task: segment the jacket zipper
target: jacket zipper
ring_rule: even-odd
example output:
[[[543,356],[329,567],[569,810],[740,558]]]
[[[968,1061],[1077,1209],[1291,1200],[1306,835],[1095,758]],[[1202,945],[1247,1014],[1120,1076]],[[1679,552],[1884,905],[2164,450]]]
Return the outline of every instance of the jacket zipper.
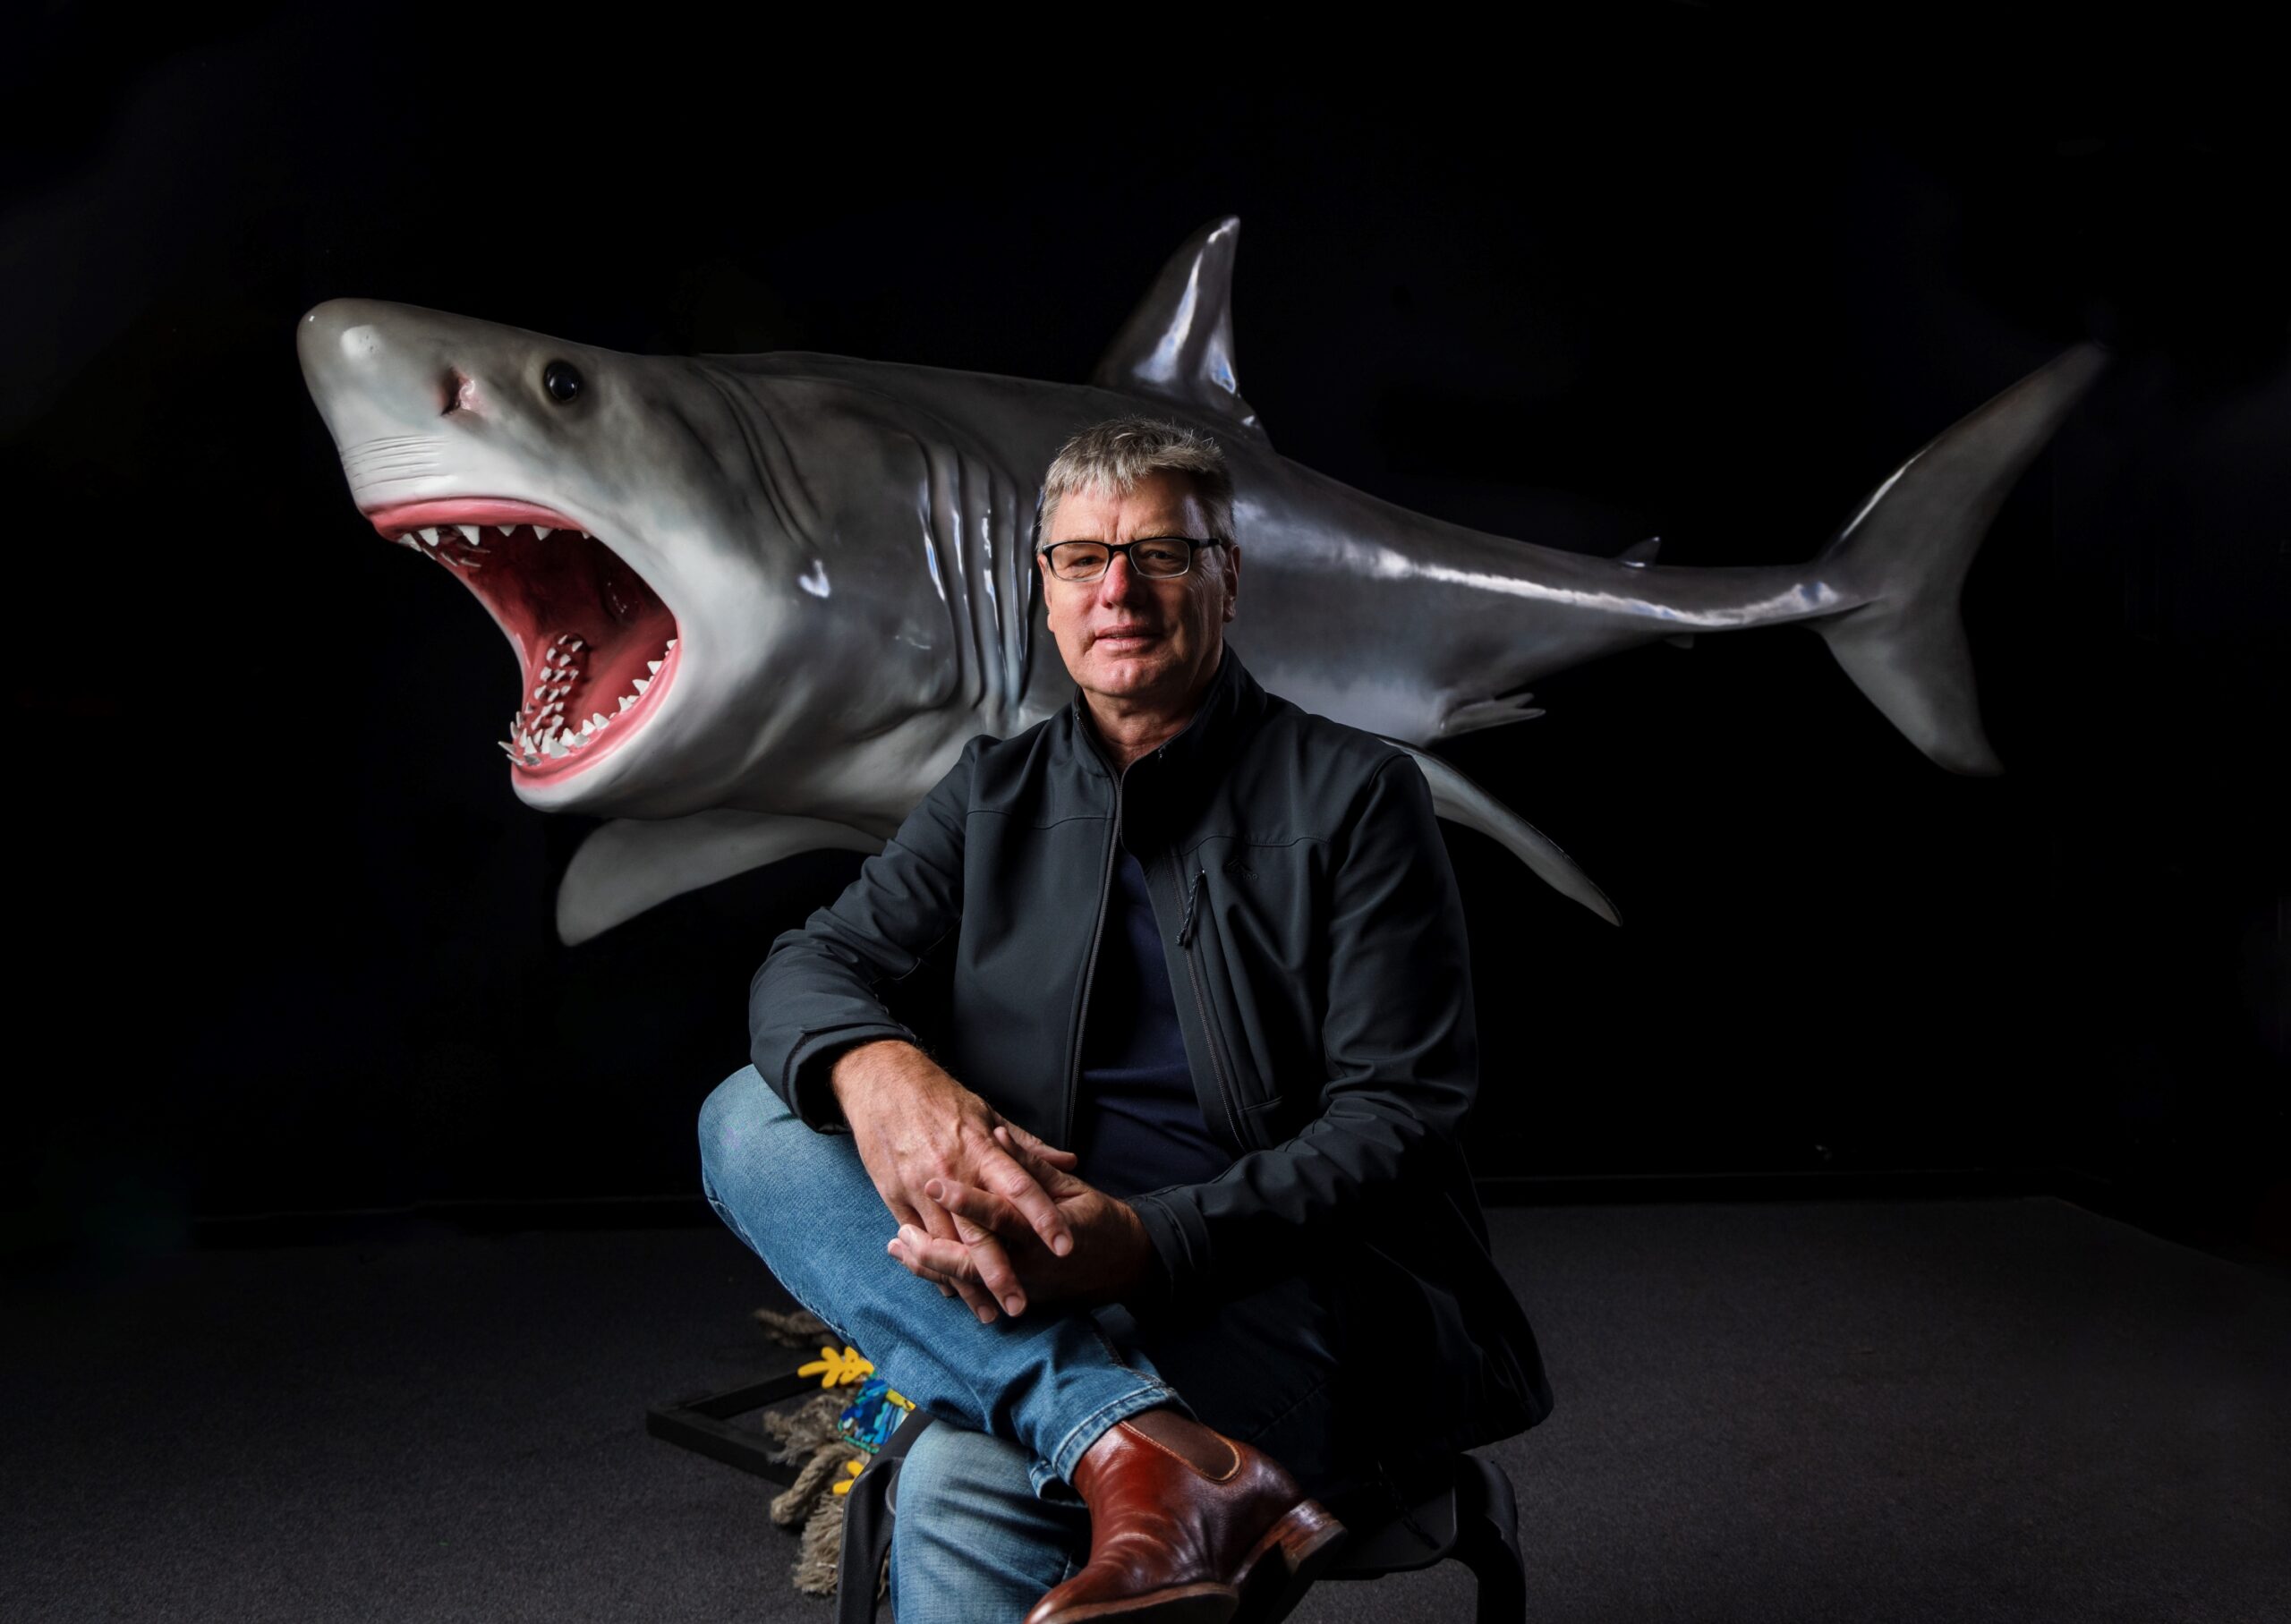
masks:
[[[1205,880],[1205,869],[1197,870],[1195,885],[1185,892],[1185,905],[1177,940],[1180,947],[1188,946],[1196,916],[1196,907]]]
[[[1253,1148],[1243,1131],[1240,1114],[1222,1060],[1222,1047],[1210,1011],[1191,941],[1196,920],[1196,902],[1205,881],[1205,869],[1198,870],[1193,888],[1186,889],[1181,860],[1172,849],[1171,864],[1186,904],[1178,940],[1185,953],[1189,982],[1193,991],[1214,1076],[1235,1144],[1245,1152]]]
[[[1111,826],[1094,923],[1073,1014],[1069,1023],[1069,1068],[1060,1132],[1053,1143],[1067,1149],[1071,1147],[1080,1069],[1081,1037],[1120,838],[1123,797],[1120,779],[1114,778],[1115,806]]]

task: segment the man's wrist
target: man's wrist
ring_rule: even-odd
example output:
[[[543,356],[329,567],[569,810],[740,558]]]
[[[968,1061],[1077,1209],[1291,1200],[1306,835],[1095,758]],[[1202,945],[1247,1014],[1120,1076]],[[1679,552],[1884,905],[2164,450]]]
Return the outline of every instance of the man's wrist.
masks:
[[[1159,1302],[1168,1295],[1168,1281],[1159,1252],[1137,1210],[1127,1202],[1113,1202],[1121,1216],[1121,1263],[1114,1297],[1127,1305]]]
[[[859,1097],[890,1076],[903,1061],[901,1051],[921,1058],[922,1051],[904,1040],[893,1038],[870,1038],[856,1042],[836,1056],[829,1071],[829,1090],[847,1118],[855,1095]]]
[[[1182,1218],[1171,1199],[1180,1193],[1177,1186],[1139,1195],[1129,1203],[1146,1235],[1149,1254],[1135,1293],[1124,1298],[1124,1305],[1141,1316],[1171,1311],[1192,1292],[1180,1287],[1194,1252],[1188,1245]]]

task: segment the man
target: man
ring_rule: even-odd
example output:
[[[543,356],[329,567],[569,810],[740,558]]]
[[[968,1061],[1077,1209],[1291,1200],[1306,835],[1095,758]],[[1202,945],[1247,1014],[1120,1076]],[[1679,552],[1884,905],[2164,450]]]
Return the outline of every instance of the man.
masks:
[[[1241,582],[1230,475],[1214,442],[1177,424],[1127,418],[1084,430],[1060,451],[1043,482],[1036,554],[1048,625],[1077,691],[1063,712],[1009,739],[973,738],[953,769],[836,903],[779,939],[751,987],[752,1065],[711,1094],[701,1119],[704,1187],[714,1208],[800,1299],[934,1417],[900,1472],[891,1604],[899,1622],[1175,1616],[1254,1620],[1282,1617],[1336,1545],[1341,1518],[1391,1516],[1400,1478],[1541,1420],[1551,1400],[1530,1330],[1495,1269],[1456,1133],[1477,1089],[1476,1042],[1462,912],[1422,776],[1404,751],[1266,694],[1222,641]],[[926,965],[948,974],[952,999],[933,1054],[886,1003],[924,983]]]

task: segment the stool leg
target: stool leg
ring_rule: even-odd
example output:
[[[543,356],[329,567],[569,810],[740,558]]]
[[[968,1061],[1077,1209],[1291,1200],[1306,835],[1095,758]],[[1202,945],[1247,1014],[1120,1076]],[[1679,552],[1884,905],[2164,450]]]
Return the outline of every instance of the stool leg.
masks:
[[[1476,1617],[1479,1624],[1524,1624],[1527,1611],[1523,1556],[1518,1543],[1516,1499],[1512,1485],[1502,1469],[1476,1457],[1466,1456],[1459,1462],[1457,1519],[1459,1538],[1453,1555],[1474,1573],[1478,1594]]]

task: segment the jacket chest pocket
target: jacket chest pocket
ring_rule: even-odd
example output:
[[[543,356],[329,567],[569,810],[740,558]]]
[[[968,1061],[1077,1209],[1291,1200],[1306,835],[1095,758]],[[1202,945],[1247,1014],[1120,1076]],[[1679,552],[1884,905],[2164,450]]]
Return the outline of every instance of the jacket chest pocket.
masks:
[[[1293,1130],[1282,1106],[1302,1107],[1305,1118],[1317,1110],[1319,1087],[1325,1075],[1320,1036],[1325,998],[1325,924],[1319,904],[1318,842],[1260,846],[1222,837],[1205,841],[1180,858],[1188,917],[1180,919],[1181,951],[1193,957],[1203,975],[1213,1025],[1232,1076],[1236,1101],[1253,1141],[1273,1144]]]

